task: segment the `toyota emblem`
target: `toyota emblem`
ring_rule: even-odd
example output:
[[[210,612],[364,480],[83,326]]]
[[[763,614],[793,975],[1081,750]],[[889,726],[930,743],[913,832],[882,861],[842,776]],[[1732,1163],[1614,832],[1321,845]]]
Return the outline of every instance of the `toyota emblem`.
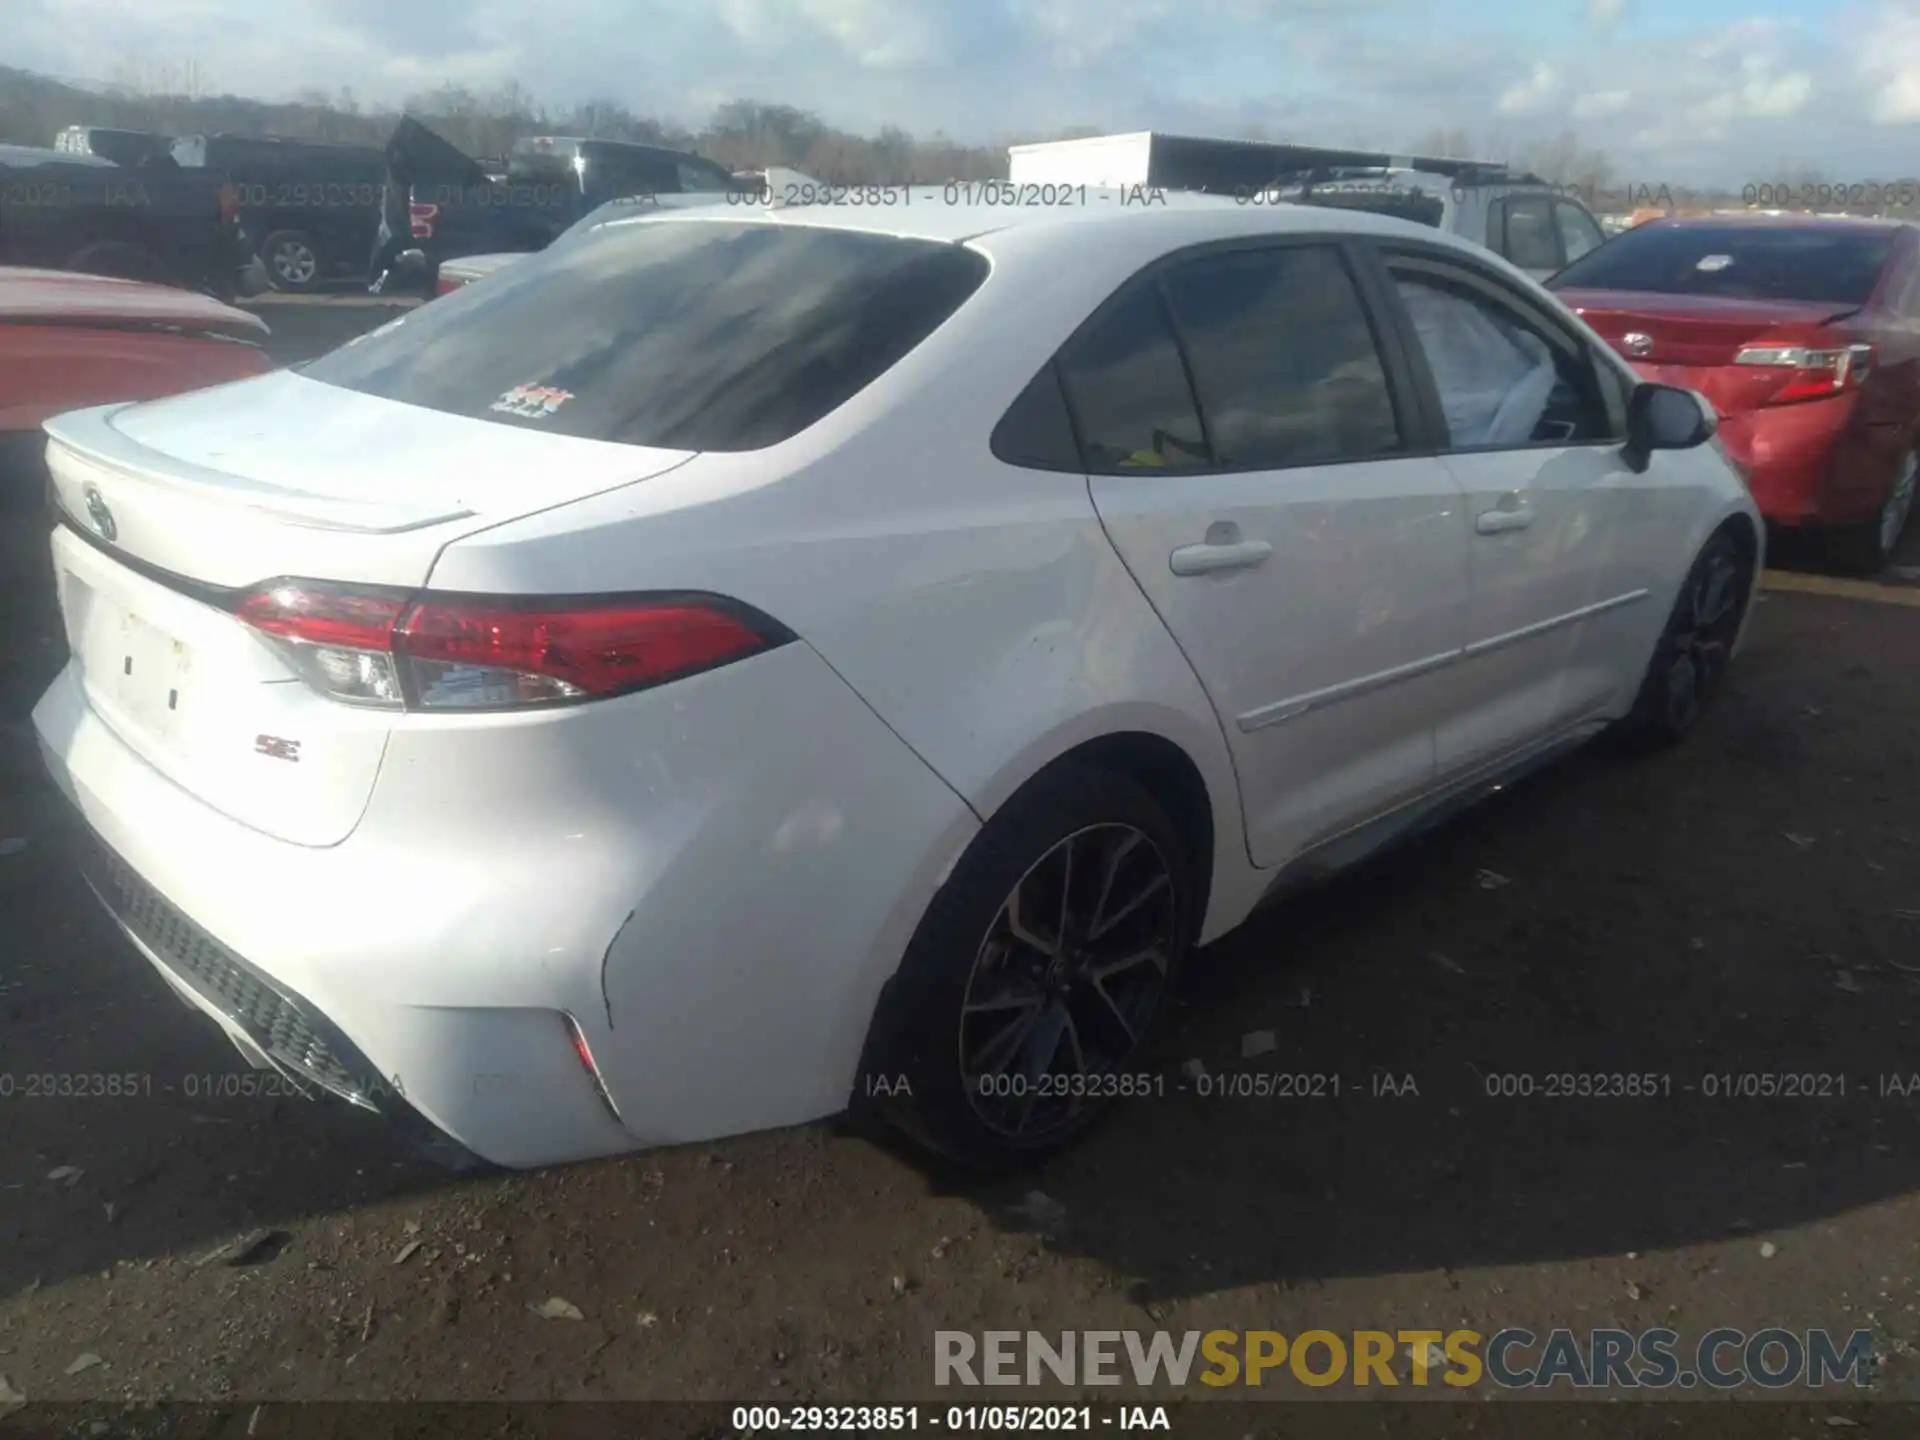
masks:
[[[87,486],[84,495],[88,516],[95,530],[103,540],[111,542],[117,538],[117,526],[111,511],[97,487]]]
[[[1632,358],[1644,358],[1651,354],[1653,347],[1652,337],[1642,332],[1629,332],[1623,338],[1622,344],[1625,354]]]

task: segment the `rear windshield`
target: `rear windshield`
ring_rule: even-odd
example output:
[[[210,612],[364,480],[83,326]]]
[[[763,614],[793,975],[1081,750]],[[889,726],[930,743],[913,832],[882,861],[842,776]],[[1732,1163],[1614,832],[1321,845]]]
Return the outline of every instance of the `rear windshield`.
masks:
[[[1551,288],[1599,289],[1713,297],[1864,305],[1871,296],[1889,253],[1896,231],[1746,226],[1653,225],[1627,231],[1569,265],[1550,281]]]
[[[303,372],[310,378],[375,396],[486,421],[593,439],[688,450],[749,451],[782,442],[839,407],[916,347],[977,289],[989,269],[982,255],[954,244],[765,222],[659,219],[603,227],[423,306],[392,327],[375,331],[313,362]]]
[[[1321,207],[1363,211],[1397,218],[1432,227],[1440,227],[1444,217],[1444,202],[1438,197],[1403,189],[1387,190],[1325,189],[1315,188],[1301,196],[1282,191],[1283,197],[1298,203]]]

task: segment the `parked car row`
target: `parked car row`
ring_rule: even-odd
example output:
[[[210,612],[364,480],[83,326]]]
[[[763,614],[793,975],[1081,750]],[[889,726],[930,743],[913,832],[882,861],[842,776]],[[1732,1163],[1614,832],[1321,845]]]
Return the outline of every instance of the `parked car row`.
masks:
[[[527,253],[542,248],[590,210],[614,198],[724,192],[731,182],[726,172],[701,156],[655,146],[574,137],[538,136],[522,140],[496,165],[469,157],[418,121],[406,116],[383,148],[225,135],[166,136],[100,127],[71,127],[56,137],[56,151],[70,164],[116,163],[148,175],[190,173],[229,187],[236,219],[274,289],[308,294],[342,281],[364,281],[378,275],[400,248],[420,248],[431,264],[476,253]]]
[[[1837,564],[1871,574],[1889,563],[1911,516],[1920,449],[1920,232],[1902,222],[1783,214],[1651,219],[1611,235],[1582,203],[1536,176],[1467,160],[1358,164],[1346,153],[1144,134],[1015,147],[1013,170],[1049,186],[1155,183],[1202,190],[1281,149],[1298,164],[1255,191],[1234,187],[1237,203],[1307,205],[1392,216],[1479,243],[1562,294],[1644,377],[1698,391],[1710,400],[1724,423],[1720,442],[1743,468],[1769,524],[1817,533]],[[439,294],[496,273],[510,255],[479,255],[439,267]],[[621,207],[609,205],[576,224],[575,233],[619,217]]]
[[[539,136],[518,141],[507,158],[505,173],[496,177],[423,124],[403,119],[388,147],[390,181],[373,272],[378,290],[408,289],[441,294],[499,267],[507,256],[535,253],[570,231],[589,227],[593,215],[611,216],[630,203],[673,208],[720,199],[740,188],[728,171],[699,156],[658,147],[573,137]],[[440,267],[455,261],[463,266],[440,285]],[[395,274],[395,263],[404,253],[410,262]]]

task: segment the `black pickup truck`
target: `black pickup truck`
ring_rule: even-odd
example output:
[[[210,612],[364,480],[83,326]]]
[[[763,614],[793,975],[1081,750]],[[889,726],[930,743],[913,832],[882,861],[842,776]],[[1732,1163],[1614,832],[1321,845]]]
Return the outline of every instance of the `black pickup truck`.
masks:
[[[183,137],[171,143],[171,158],[185,169],[218,172],[233,186],[242,223],[277,290],[306,294],[323,289],[333,279],[362,279],[380,218],[386,163],[378,147],[214,134]]]
[[[539,251],[586,214],[611,200],[697,193],[723,194],[739,187],[727,171],[703,157],[662,147],[587,138],[542,136],[519,140],[505,159],[504,173],[492,172],[413,117],[403,117],[387,146],[388,177],[380,229],[371,271],[383,278],[402,252],[419,251],[424,263],[408,279],[431,288],[439,263],[468,256]]]
[[[161,283],[208,293],[227,300],[265,288],[265,269],[250,255],[232,187],[216,174],[159,165],[122,166],[99,157],[24,146],[0,145],[0,264],[60,269]]]

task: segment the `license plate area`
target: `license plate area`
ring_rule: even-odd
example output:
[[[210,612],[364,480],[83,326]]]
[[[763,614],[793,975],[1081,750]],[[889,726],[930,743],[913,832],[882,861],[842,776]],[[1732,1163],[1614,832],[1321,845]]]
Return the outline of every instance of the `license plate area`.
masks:
[[[176,736],[192,715],[194,657],[191,647],[169,632],[68,574],[66,598],[74,653],[79,656],[92,699],[106,703],[129,722],[156,735]]]

